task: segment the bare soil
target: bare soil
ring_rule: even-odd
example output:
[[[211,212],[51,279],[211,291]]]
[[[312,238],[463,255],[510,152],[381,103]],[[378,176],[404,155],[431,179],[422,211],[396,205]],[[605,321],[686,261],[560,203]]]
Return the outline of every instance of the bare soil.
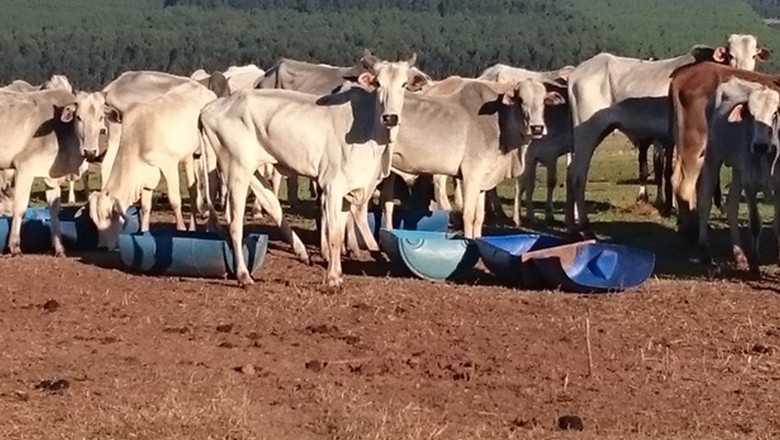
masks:
[[[347,261],[345,289],[333,292],[323,287],[324,268],[318,263],[311,267],[296,261],[276,235],[258,283],[245,291],[233,281],[140,276],[119,270],[116,255],[101,253],[75,254],[65,259],[35,254],[0,260],[0,439],[365,439],[672,438],[679,439],[774,438],[780,434],[780,299],[776,275],[767,272],[759,279],[677,279],[670,276],[651,279],[640,289],[618,295],[578,296],[552,292],[526,292],[499,285],[483,271],[465,283],[436,284],[389,272],[387,263]],[[592,364],[587,353],[586,320],[590,328]],[[559,420],[562,424],[582,431],[562,433]]]

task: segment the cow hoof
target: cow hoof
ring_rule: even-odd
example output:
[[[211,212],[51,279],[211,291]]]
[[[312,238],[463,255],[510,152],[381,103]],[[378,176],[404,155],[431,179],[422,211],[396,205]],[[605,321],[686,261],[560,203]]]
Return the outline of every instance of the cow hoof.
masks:
[[[62,258],[66,257],[65,251],[63,250],[58,250],[60,251],[55,251],[53,255],[54,255],[55,258]]]
[[[376,262],[385,263],[388,261],[385,256],[380,250],[375,250],[377,251],[370,251],[371,258]]]
[[[636,201],[637,204],[645,204],[649,203],[649,198],[647,194],[641,194],[637,196]]]
[[[254,284],[254,281],[248,272],[243,272],[238,274],[237,279],[238,277],[239,287],[246,288],[251,285]]]
[[[20,247],[11,247],[10,250],[10,255],[13,257],[18,257],[23,255],[23,254]]]
[[[327,285],[329,288],[336,289],[341,289],[343,285],[343,280],[341,276],[329,276],[327,281]]]

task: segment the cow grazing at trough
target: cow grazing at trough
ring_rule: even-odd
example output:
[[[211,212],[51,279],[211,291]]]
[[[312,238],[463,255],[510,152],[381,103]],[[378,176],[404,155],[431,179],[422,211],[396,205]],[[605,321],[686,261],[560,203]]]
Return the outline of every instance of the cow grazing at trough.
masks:
[[[673,106],[674,115],[672,126],[676,141],[676,159],[672,182],[678,202],[682,232],[689,236],[695,226],[693,218],[698,202],[696,186],[699,178],[704,154],[707,147],[707,138],[709,125],[706,112],[707,107],[720,85],[734,78],[762,84],[776,90],[780,90],[780,77],[741,69],[710,62],[703,62],[682,67],[674,72],[668,92]]]
[[[256,90],[240,93],[208,105],[201,113],[202,135],[205,143],[216,152],[220,168],[227,180],[230,206],[230,232],[236,263],[237,278],[242,285],[253,283],[244,261],[242,247],[244,210],[248,185],[263,186],[252,174],[265,163],[272,163],[278,168],[314,179],[322,190],[321,252],[328,262],[327,283],[332,286],[342,285],[341,254],[347,219],[346,203],[355,206],[366,206],[378,182],[389,174],[393,142],[399,128],[407,122],[401,112],[404,105],[404,88],[407,84],[410,70],[416,59],[414,55],[409,61],[389,62],[369,58],[366,67],[369,71],[358,75],[358,84],[335,94],[320,97],[287,90]],[[282,216],[278,199],[269,193],[269,213]],[[305,257],[305,248],[299,242],[294,247],[299,256]],[[365,237],[371,231],[361,231]]]
[[[120,141],[122,134],[122,125],[116,115],[122,115],[139,103],[146,103],[154,100],[183,84],[188,84],[193,91],[204,87],[200,82],[184,77],[161,72],[149,71],[131,71],[124,73],[101,90],[105,98],[105,106],[108,113],[114,117],[107,119],[109,129],[108,146],[100,165],[101,173],[101,189],[105,188],[111,175],[120,146]],[[169,192],[168,197],[179,227],[178,219],[184,218],[181,208],[182,203],[179,188],[179,177],[177,173],[165,179],[168,187],[177,189]],[[189,195],[197,194],[197,199],[201,196],[197,192],[195,162],[192,156],[183,160]],[[141,214],[151,212],[152,188],[143,190]],[[188,226],[193,229],[195,225],[195,212],[202,203],[194,198],[191,202],[193,213]],[[208,167],[208,177],[216,182],[216,163],[212,162]],[[113,246],[113,244],[105,242],[106,238],[101,233],[101,246]],[[200,146],[198,141],[190,147],[196,150]],[[142,216],[142,224],[148,225],[148,220]],[[156,148],[167,149],[165,145],[160,145]],[[223,90],[220,85],[216,91]],[[209,78],[218,76],[213,73]],[[212,94],[218,95],[213,89]],[[120,163],[116,166],[125,166]]]
[[[97,155],[98,135],[101,124],[98,117],[103,113],[91,112],[81,99],[64,90],[56,89],[30,92],[0,92],[0,131],[3,135],[0,145],[0,170],[13,171],[13,216],[9,241],[9,249],[13,255],[21,254],[20,237],[22,218],[28,206],[34,177],[44,177],[47,183],[46,196],[51,214],[51,238],[55,256],[64,255],[58,218],[61,191],[58,182],[68,175],[77,173],[85,158],[91,158]]]
[[[161,173],[166,180],[170,200],[176,216],[177,229],[182,230],[186,228],[180,205],[179,166],[181,162],[192,161],[192,155],[200,146],[198,120],[201,109],[208,103],[216,99],[216,94],[199,84],[191,82],[183,82],[156,98],[142,102],[138,102],[123,111],[113,108],[108,111],[111,122],[122,124],[122,133],[114,164],[104,189],[90,195],[90,215],[100,231],[104,232],[108,249],[115,247],[121,226],[120,220],[130,205],[142,197],[142,231],[148,231],[152,191],[157,187]],[[195,204],[196,196],[194,192],[196,184],[189,185],[191,204]]]
[[[759,240],[761,225],[757,205],[757,193],[762,186],[762,168],[775,165],[777,159],[780,98],[777,87],[772,88],[733,77],[718,86],[713,97],[709,100],[707,113],[709,126],[706,149],[698,185],[699,244],[703,262],[708,262],[710,258],[707,233],[713,193],[722,164],[732,168],[732,180],[727,197],[726,213],[730,230],[735,262],[740,269],[752,268],[757,271]],[[740,197],[744,190],[750,221],[750,248],[746,254],[741,243],[738,221],[738,212]],[[775,199],[775,207],[780,206],[780,200]]]
[[[573,121],[573,159],[568,171],[567,182],[566,221],[568,229],[572,231],[589,229],[585,201],[585,187],[589,166],[595,149],[607,134],[618,128],[636,145],[648,145],[653,142],[658,142],[665,147],[667,158],[672,152],[673,138],[669,132],[670,106],[668,98],[671,73],[680,67],[700,61],[710,60],[727,64],[755,66],[755,60],[765,59],[767,51],[755,46],[751,49],[742,43],[743,38],[729,37],[728,47],[711,48],[696,46],[687,54],[673,58],[654,61],[646,61],[601,53],[580,64],[569,77],[568,89]],[[667,184],[664,191],[663,204],[667,212],[671,204],[671,185]],[[663,177],[668,181],[671,177],[671,169],[665,169]],[[575,213],[579,215],[579,225],[575,224]]]
[[[484,203],[485,191],[493,189],[510,171],[512,155],[535,139],[542,138],[547,132],[544,116],[545,105],[559,105],[566,102],[558,92],[548,91],[542,82],[530,79],[509,85],[452,77],[438,83],[423,95],[408,94],[404,106],[405,123],[401,127],[393,151],[393,169],[401,172],[414,175],[425,174],[444,175],[462,178],[464,197],[463,213],[465,237],[470,238],[480,237],[484,218]],[[392,205],[385,203],[385,219],[391,219]]]

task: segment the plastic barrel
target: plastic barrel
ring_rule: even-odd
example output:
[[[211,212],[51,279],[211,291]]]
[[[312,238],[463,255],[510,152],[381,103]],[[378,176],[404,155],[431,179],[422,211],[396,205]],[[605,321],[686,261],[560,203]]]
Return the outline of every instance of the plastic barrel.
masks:
[[[473,242],[454,233],[427,231],[389,230],[382,228],[380,232],[380,239],[379,243],[382,249],[395,264],[406,269],[415,275],[421,278],[434,281],[441,281],[460,278],[472,270],[479,259],[479,251]]]
[[[558,246],[564,243],[564,239],[548,235],[534,234],[515,234],[511,235],[481,237],[475,241],[479,250],[482,260],[487,268],[495,275],[503,281],[511,285],[525,286],[520,268],[522,261],[521,256],[525,253]]]
[[[398,208],[393,211],[393,229],[447,232],[450,222],[449,211],[440,210],[428,211],[418,211]],[[382,219],[383,215],[383,211],[372,211],[368,213],[368,224],[375,237],[379,237],[379,231],[384,227]],[[358,242],[361,247],[365,247],[362,237],[357,230],[357,236]]]
[[[235,276],[234,257],[229,243],[216,233],[162,230],[142,233],[121,235],[118,244],[122,263],[130,270],[152,275],[220,278],[228,275]],[[243,240],[244,259],[253,277],[258,275],[264,261],[268,244],[268,236],[263,234],[248,234]]]
[[[98,244],[98,232],[87,211],[81,207],[63,207],[59,213],[61,234],[65,248],[69,250],[89,250],[96,249]],[[28,208],[23,217],[21,228],[21,243],[22,251],[31,253],[44,252],[51,250],[51,215],[48,207],[34,207]],[[127,221],[124,225],[121,233],[125,234],[137,232],[140,228],[139,211],[137,207],[131,206],[127,211]],[[8,217],[0,217],[0,249],[6,250],[8,241],[12,219]]]
[[[89,216],[88,210],[82,207],[70,206],[61,208],[59,215],[61,234],[65,248],[71,250],[92,250],[98,247],[98,233],[97,228]],[[21,232],[22,248],[23,252],[45,252],[51,248],[51,216],[48,207],[31,207],[24,213]],[[121,230],[121,234],[136,233],[140,228],[139,209],[135,206],[130,206],[127,211],[127,221]]]
[[[641,249],[615,244],[588,242],[582,242],[557,248],[553,248],[535,253],[530,253],[525,256],[534,267],[546,280],[547,285],[552,288],[559,288],[565,292],[586,293],[619,292],[641,285],[653,272],[655,261],[654,253]]]

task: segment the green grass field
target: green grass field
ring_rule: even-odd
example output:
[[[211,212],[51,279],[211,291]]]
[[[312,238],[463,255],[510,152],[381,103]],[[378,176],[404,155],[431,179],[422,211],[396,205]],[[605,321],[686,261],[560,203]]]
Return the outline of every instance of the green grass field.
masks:
[[[663,218],[652,204],[637,204],[638,177],[637,150],[621,135],[610,135],[596,151],[591,167],[586,192],[586,197],[592,229],[600,239],[641,247],[654,251],[658,257],[656,273],[674,276],[706,276],[719,273],[730,274],[731,245],[725,219],[717,208],[713,208],[711,215],[711,247],[717,266],[705,267],[691,261],[696,255],[695,250],[688,245],[677,232],[674,218]],[[563,156],[558,163],[558,185],[554,195],[555,223],[551,225],[542,225],[544,200],[546,196],[546,170],[540,167],[537,174],[537,183],[534,198],[537,218],[534,227],[546,232],[563,233],[566,165]],[[762,202],[759,207],[764,227],[762,234],[762,265],[775,264],[777,254],[775,240],[770,228],[773,217],[772,206]],[[313,229],[315,212],[313,203],[303,203],[300,209],[292,211],[285,202],[286,191],[283,187],[280,196],[293,225],[300,229]],[[511,215],[514,189],[513,181],[507,179],[498,188],[506,214]],[[37,182],[32,204],[45,204],[42,182]],[[723,192],[725,196],[730,180],[730,169],[724,168],[721,173]],[[304,201],[309,199],[308,187],[302,178],[299,187],[299,197]],[[100,185],[96,167],[90,178],[90,188],[95,189]],[[745,203],[740,206],[741,227],[747,227],[747,215]],[[655,184],[651,182],[649,186],[650,199],[654,202],[656,195]],[[164,194],[168,190],[161,181],[159,195]],[[76,192],[80,204],[84,199],[84,192]],[[76,185],[77,191],[83,191],[83,183],[79,181]],[[186,204],[187,200],[186,190],[182,188],[181,192]],[[155,201],[155,207],[165,206],[164,202]],[[743,228],[743,238],[748,233]]]

